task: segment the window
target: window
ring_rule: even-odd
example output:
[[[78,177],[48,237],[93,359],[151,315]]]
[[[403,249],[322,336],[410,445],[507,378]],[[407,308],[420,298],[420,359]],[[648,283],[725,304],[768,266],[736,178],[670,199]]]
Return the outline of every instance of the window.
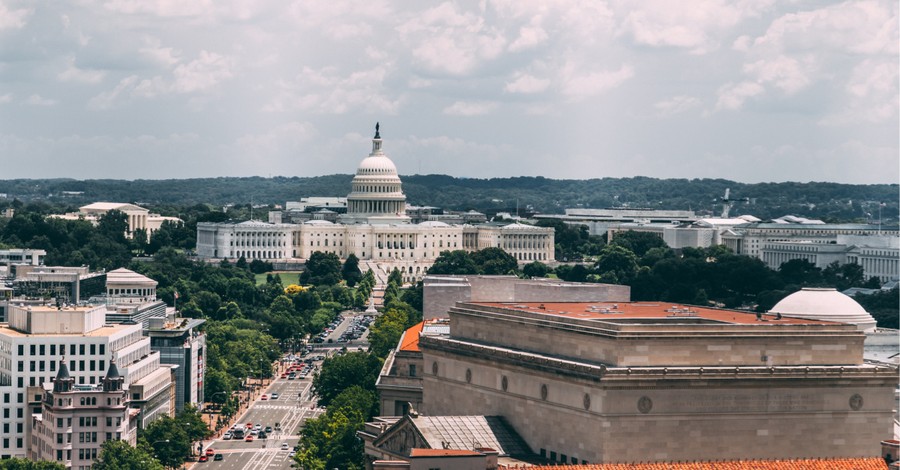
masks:
[[[91,355],[95,355],[96,353],[96,346],[95,344],[91,344],[90,347],[90,353]]]
[[[24,356],[24,345],[18,345],[18,355],[22,356],[23,354]]]
[[[76,352],[76,345],[72,344],[71,343],[69,350],[70,350],[70,354],[71,356],[75,356]]]
[[[45,356],[45,345],[39,345],[39,355],[43,356],[44,354]]]
[[[17,368],[19,372],[24,372],[24,361],[18,361]]]
[[[55,356],[56,354],[56,346],[55,344],[51,344],[50,347],[50,354],[51,356]]]
[[[416,365],[414,364],[410,364],[409,367],[409,376],[412,377],[416,377]]]
[[[83,344],[79,345],[79,354],[83,356],[84,354],[85,356],[85,346],[86,345]]]
[[[29,348],[30,354],[31,355],[36,355],[36,345],[32,344]]]

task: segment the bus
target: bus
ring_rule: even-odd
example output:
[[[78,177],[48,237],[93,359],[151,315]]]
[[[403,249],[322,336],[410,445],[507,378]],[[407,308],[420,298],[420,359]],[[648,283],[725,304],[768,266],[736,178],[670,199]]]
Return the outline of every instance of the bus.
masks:
[[[244,439],[246,435],[246,429],[244,425],[242,424],[237,424],[232,431],[233,438],[236,439],[241,440],[239,439]]]

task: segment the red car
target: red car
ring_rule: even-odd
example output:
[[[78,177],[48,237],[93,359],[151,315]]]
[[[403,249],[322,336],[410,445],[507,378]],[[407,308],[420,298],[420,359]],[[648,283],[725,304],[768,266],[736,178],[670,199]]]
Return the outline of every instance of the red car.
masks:
[[[199,462],[206,462],[208,461],[208,457],[204,455],[199,457]]]
[[[208,448],[206,451],[205,455],[207,456],[211,456],[215,455],[215,451],[211,448]]]
[[[266,401],[264,400],[268,400],[268,396],[265,394],[264,394],[261,396],[261,400]]]
[[[246,442],[252,442],[254,439],[252,435],[248,435],[245,439]]]

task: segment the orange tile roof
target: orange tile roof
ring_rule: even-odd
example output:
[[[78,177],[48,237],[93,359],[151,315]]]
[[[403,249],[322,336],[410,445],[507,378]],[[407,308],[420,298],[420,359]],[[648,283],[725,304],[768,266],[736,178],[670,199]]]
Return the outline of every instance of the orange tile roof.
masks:
[[[420,350],[418,344],[420,335],[423,329],[425,321],[423,321],[407,329],[402,336],[399,351],[419,352]]]
[[[883,459],[879,457],[866,458],[803,459],[741,460],[697,462],[665,462],[621,464],[595,464],[540,466],[530,466],[526,470],[887,470],[887,465]],[[500,465],[499,470],[512,470],[525,467]]]
[[[472,304],[497,308],[501,308],[587,320],[602,320],[614,322],[619,319],[683,317],[688,318],[692,317],[737,324],[835,324],[827,321],[785,317],[777,321],[775,315],[767,314],[761,315],[765,322],[759,322],[755,313],[743,311],[709,308],[664,302],[472,302]]]
[[[445,457],[468,456],[479,456],[484,455],[476,451],[461,449],[436,449],[412,448],[410,455],[411,458],[420,457]]]

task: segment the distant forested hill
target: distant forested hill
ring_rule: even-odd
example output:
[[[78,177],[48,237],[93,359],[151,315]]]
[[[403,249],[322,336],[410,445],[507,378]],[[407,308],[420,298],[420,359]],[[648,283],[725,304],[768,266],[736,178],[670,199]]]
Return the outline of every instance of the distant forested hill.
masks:
[[[664,209],[691,209],[701,213],[718,213],[722,208],[716,201],[730,188],[732,198],[749,198],[751,202],[734,204],[732,215],[751,214],[764,219],[790,214],[820,218],[831,221],[863,221],[877,219],[880,202],[887,203],[882,209],[885,222],[897,223],[898,215],[898,185],[859,185],[828,183],[770,183],[748,184],[719,179],[661,179],[642,177],[581,180],[558,180],[536,177],[477,179],[459,178],[443,175],[412,175],[403,177],[403,187],[410,204],[438,206],[446,209],[473,209],[490,213],[515,210],[560,213],[567,207],[640,207]],[[352,175],[329,175],[317,177],[278,177],[216,178],[165,180],[0,180],[0,193],[7,193],[7,200],[0,199],[0,208],[16,198],[24,202],[46,201],[56,205],[76,206],[97,201],[136,202],[150,207],[161,206],[205,204],[278,204],[308,196],[347,196]],[[84,192],[70,196],[64,192]]]

